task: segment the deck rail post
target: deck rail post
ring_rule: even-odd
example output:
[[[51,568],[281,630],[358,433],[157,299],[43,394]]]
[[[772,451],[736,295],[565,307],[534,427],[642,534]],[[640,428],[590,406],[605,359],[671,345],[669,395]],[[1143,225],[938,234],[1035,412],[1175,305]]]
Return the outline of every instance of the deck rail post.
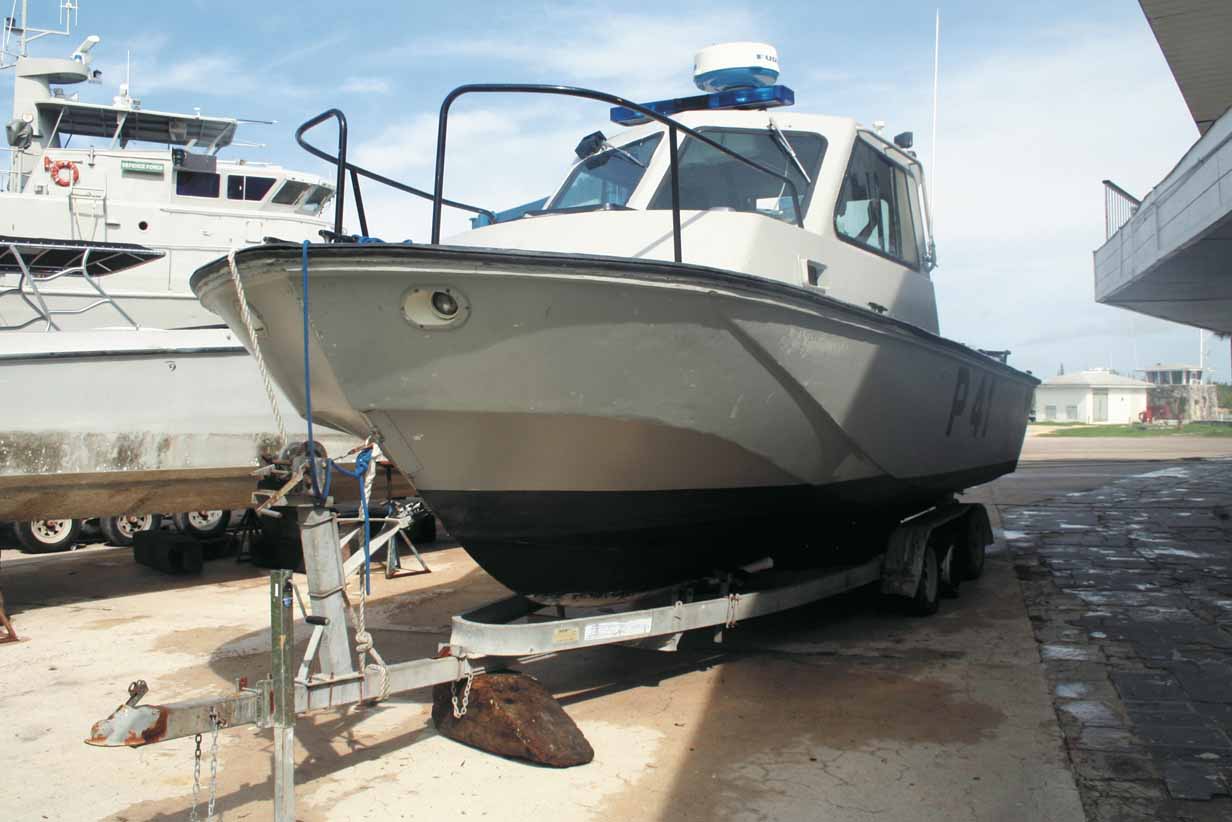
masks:
[[[293,611],[294,589],[291,583],[292,571],[279,569],[272,572],[270,577],[271,607],[271,668],[274,742],[273,749],[274,815],[275,822],[295,822],[294,773],[294,737],[295,707],[293,655],[294,637],[294,616]]]

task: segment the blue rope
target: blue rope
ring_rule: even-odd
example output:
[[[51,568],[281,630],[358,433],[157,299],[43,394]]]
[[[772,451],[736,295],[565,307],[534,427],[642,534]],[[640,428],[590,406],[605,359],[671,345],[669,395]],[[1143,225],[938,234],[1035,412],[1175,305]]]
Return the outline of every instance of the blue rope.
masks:
[[[331,487],[332,469],[358,480],[360,503],[363,521],[364,578],[365,592],[371,594],[370,516],[364,480],[372,460],[372,448],[368,447],[357,454],[354,472],[327,458],[323,489],[318,483],[315,460],[315,442],[313,430],[309,348],[309,254],[310,242],[306,240],[302,242],[301,267],[302,293],[303,355],[308,444],[307,442],[310,479],[314,497],[318,505],[322,505],[329,495]]]
[[[307,444],[310,479],[314,497],[318,505],[323,504],[325,498],[318,484],[315,462],[315,442],[313,430],[313,420],[311,386],[309,359],[309,252],[310,242],[306,240],[302,243],[301,265],[302,285],[303,360],[308,443]]]
[[[371,594],[370,578],[371,580],[370,526],[369,509],[364,480],[369,468],[372,457],[372,447],[367,447],[356,455],[355,470],[348,470],[333,460],[329,460],[329,467],[358,480],[360,504],[363,521],[364,578],[365,592]],[[327,471],[327,484],[329,474]]]

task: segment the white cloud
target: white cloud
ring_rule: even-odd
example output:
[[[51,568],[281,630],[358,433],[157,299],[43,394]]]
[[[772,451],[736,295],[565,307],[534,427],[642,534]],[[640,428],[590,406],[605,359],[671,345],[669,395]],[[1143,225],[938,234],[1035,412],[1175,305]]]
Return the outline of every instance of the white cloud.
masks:
[[[385,78],[363,77],[352,77],[343,82],[340,90],[347,93],[368,94],[387,94],[391,89],[391,84]]]
[[[579,7],[553,7],[526,22],[526,26],[513,37],[505,33],[492,37],[424,39],[408,47],[416,55],[503,61],[517,64],[522,70],[536,77],[546,76],[572,83],[601,85],[604,90],[635,99],[662,96],[677,88],[687,91],[692,68],[691,59],[696,49],[709,43],[755,38],[765,25],[755,16],[743,10],[713,9],[704,14],[682,13],[655,15],[622,12],[586,5]]]

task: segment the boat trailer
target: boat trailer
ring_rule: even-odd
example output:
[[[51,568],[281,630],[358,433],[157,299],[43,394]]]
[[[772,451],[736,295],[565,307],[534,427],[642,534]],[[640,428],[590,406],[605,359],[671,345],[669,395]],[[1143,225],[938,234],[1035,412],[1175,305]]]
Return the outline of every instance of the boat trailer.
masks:
[[[242,677],[231,694],[164,704],[142,704],[148,688],[140,679],[129,686],[128,699],[109,716],[94,725],[86,742],[95,746],[136,747],[194,735],[197,741],[193,810],[195,819],[202,734],[212,735],[215,758],[219,730],[248,724],[273,728],[274,820],[292,822],[294,815],[294,727],[297,714],[382,700],[390,695],[430,686],[450,684],[454,719],[463,718],[473,679],[486,671],[480,660],[494,660],[493,670],[570,650],[613,644],[628,644],[673,651],[685,631],[715,627],[717,640],[740,621],[789,609],[881,581],[883,593],[911,597],[918,613],[933,613],[940,589],[979,575],[992,534],[984,506],[950,502],[903,522],[892,533],[884,550],[861,564],[799,572],[775,572],[767,559],[730,574],[675,589],[663,606],[567,617],[564,606],[555,606],[555,617],[537,614],[545,607],[516,595],[453,617],[449,642],[440,644],[437,657],[387,664],[376,652],[364,623],[362,577],[354,639],[347,630],[347,578],[362,571],[361,553],[343,563],[337,516],[326,501],[304,496],[281,496],[278,513],[295,518],[301,534],[307,581],[307,608],[287,569],[270,574],[271,675],[251,685]],[[292,657],[296,606],[313,630],[303,659],[296,668]],[[214,806],[215,785],[211,785],[210,814]]]

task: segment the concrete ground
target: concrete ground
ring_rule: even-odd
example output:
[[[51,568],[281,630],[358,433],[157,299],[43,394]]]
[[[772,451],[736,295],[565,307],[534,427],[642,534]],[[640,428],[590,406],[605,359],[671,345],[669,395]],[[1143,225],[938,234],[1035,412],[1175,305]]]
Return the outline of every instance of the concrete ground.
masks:
[[[674,654],[613,647],[566,654],[525,668],[556,693],[597,750],[593,764],[565,771],[533,767],[479,753],[437,735],[429,725],[427,692],[400,695],[373,709],[320,713],[297,723],[299,819],[707,819],[758,820],[1083,819],[1087,781],[1075,782],[1066,740],[1012,559],[1001,542],[980,582],[968,584],[932,618],[918,619],[887,611],[877,598],[862,592],[738,626],[720,646],[698,631]],[[191,803],[193,740],[179,740],[136,750],[91,748],[81,743],[91,724],[121,703],[131,679],[150,683],[149,703],[225,691],[237,675],[261,676],[268,667],[267,581],[262,571],[226,560],[212,561],[201,578],[171,578],[133,564],[126,550],[96,547],[42,558],[3,552],[3,586],[22,643],[0,647],[0,745],[0,819],[156,819],[186,816]],[[443,542],[426,555],[434,573],[376,582],[368,623],[387,660],[428,656],[446,636],[448,616],[505,593],[457,548]],[[1009,510],[1050,497],[1077,494],[1162,467],[1142,460],[1174,458],[1178,437],[1134,442],[1135,462],[1112,457],[1124,443],[1030,438],[1020,471],[969,495]],[[247,726],[219,734],[217,803],[228,819],[267,819],[270,814],[270,734]],[[203,801],[208,793],[210,741],[204,740]]]

